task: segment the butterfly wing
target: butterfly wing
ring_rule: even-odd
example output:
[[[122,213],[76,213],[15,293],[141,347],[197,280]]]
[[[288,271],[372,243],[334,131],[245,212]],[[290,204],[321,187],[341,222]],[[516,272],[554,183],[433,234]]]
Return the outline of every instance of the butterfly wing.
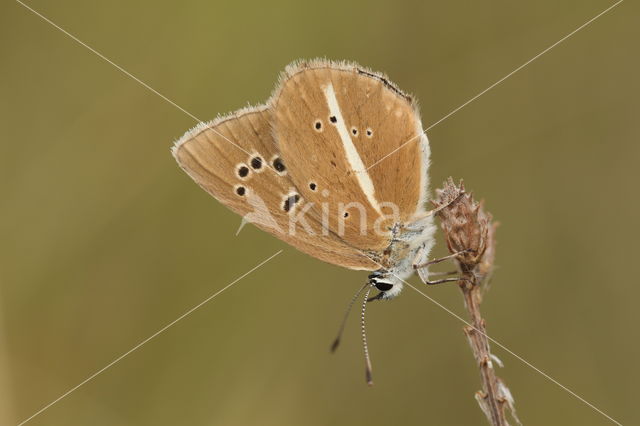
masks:
[[[330,201],[330,227],[333,231],[343,225],[344,232],[339,234],[347,243],[359,248],[378,252],[388,246],[392,237],[389,226],[393,224],[380,218],[395,208],[396,222],[409,223],[424,212],[429,150],[415,103],[397,88],[385,77],[352,64],[316,61],[290,65],[286,70],[271,100],[275,137],[284,160],[288,162],[292,179],[304,198],[317,204]],[[343,216],[339,206],[350,202],[364,206],[356,215],[350,215],[341,226]],[[361,216],[365,216],[366,232],[361,232]],[[383,224],[382,229],[375,229],[376,223]]]
[[[292,181],[271,134],[270,123],[270,112],[266,106],[255,108],[248,108],[207,123],[202,123],[188,132],[174,145],[172,152],[178,163],[193,180],[220,202],[252,223],[305,253],[324,261],[353,269],[375,270],[379,266],[372,262],[360,251],[350,246],[322,228],[322,224],[313,218],[304,216],[305,222],[291,229],[291,219],[304,208],[305,202]]]

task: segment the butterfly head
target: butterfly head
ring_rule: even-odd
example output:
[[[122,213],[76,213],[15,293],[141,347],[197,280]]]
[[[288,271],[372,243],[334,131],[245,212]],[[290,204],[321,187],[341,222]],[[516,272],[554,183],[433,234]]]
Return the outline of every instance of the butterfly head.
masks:
[[[394,298],[401,292],[403,286],[402,284],[402,280],[394,274],[384,270],[378,270],[369,275],[369,284],[381,292],[369,300],[387,299],[386,300]]]

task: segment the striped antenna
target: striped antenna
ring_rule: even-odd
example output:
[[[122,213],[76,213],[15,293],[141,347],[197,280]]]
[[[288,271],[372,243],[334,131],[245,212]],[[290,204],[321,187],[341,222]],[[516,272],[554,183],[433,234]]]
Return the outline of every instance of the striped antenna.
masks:
[[[365,312],[369,294],[372,288],[369,288],[366,293],[363,301],[361,315],[361,324],[362,338],[365,358],[366,370],[366,378],[368,386],[373,386],[372,373],[372,367],[368,349],[366,334],[365,319]]]
[[[344,331],[349,314],[356,300],[360,295],[365,288],[367,287],[368,283],[365,283],[362,288],[360,288],[352,298],[349,303],[347,309],[345,313],[336,338],[333,343],[331,347],[331,353],[335,352],[339,345],[341,341],[342,335]]]

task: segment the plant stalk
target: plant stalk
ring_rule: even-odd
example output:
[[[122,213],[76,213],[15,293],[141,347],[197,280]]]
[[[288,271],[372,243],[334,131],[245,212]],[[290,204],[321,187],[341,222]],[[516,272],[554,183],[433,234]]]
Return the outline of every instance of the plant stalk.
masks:
[[[437,211],[450,254],[455,254],[455,261],[460,272],[459,284],[470,319],[470,325],[465,326],[464,330],[480,372],[482,389],[474,394],[477,402],[492,426],[509,426],[506,414],[507,408],[516,423],[521,424],[516,414],[512,395],[503,381],[497,376],[494,364],[502,365],[499,359],[491,354],[489,340],[486,330],[486,324],[480,311],[483,293],[487,286],[493,270],[495,254],[495,234],[496,224],[492,222],[492,216],[484,211],[482,203],[475,202],[471,194],[466,193],[462,182],[457,186],[450,177],[438,192],[438,199],[433,202]]]

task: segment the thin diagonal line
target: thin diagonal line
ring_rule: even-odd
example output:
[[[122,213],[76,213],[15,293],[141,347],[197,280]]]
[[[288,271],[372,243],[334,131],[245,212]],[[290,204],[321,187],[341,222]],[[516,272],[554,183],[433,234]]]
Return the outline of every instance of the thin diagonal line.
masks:
[[[568,393],[617,425],[621,426],[623,425],[570,389],[559,382],[555,379],[512,351],[504,345],[475,327],[463,318],[446,307],[434,299],[407,282],[396,275],[396,277],[402,281],[411,288],[451,315],[466,325],[470,327],[504,350],[511,355],[541,375],[545,378],[558,386]]]
[[[145,339],[132,348],[115,359],[104,367],[97,371],[75,386],[51,402],[29,417],[17,425],[22,426],[67,396],[111,367],[136,350],[186,317],[247,276],[280,254],[284,250],[280,250],[269,257],[227,285],[187,311],[174,320],[169,323],[150,336]]]
[[[367,170],[372,168],[407,145],[420,137],[434,127],[459,111],[489,91],[503,82],[507,79],[533,62],[563,42],[614,8],[625,0],[620,0],[615,3],[574,30],[527,61],[485,89],[464,103],[447,114],[425,129],[419,134],[413,137],[394,150],[384,156],[368,167]]]
[[[52,21],[34,9],[24,3],[20,0],[15,1],[36,15],[90,51],[141,85],[145,88],[158,96],[193,119],[198,122],[203,122],[201,120],[166,96],[159,92],[155,89],[111,60],[107,57],[87,44]],[[247,156],[251,154],[216,130],[212,128],[210,129],[222,138],[247,154]]]

